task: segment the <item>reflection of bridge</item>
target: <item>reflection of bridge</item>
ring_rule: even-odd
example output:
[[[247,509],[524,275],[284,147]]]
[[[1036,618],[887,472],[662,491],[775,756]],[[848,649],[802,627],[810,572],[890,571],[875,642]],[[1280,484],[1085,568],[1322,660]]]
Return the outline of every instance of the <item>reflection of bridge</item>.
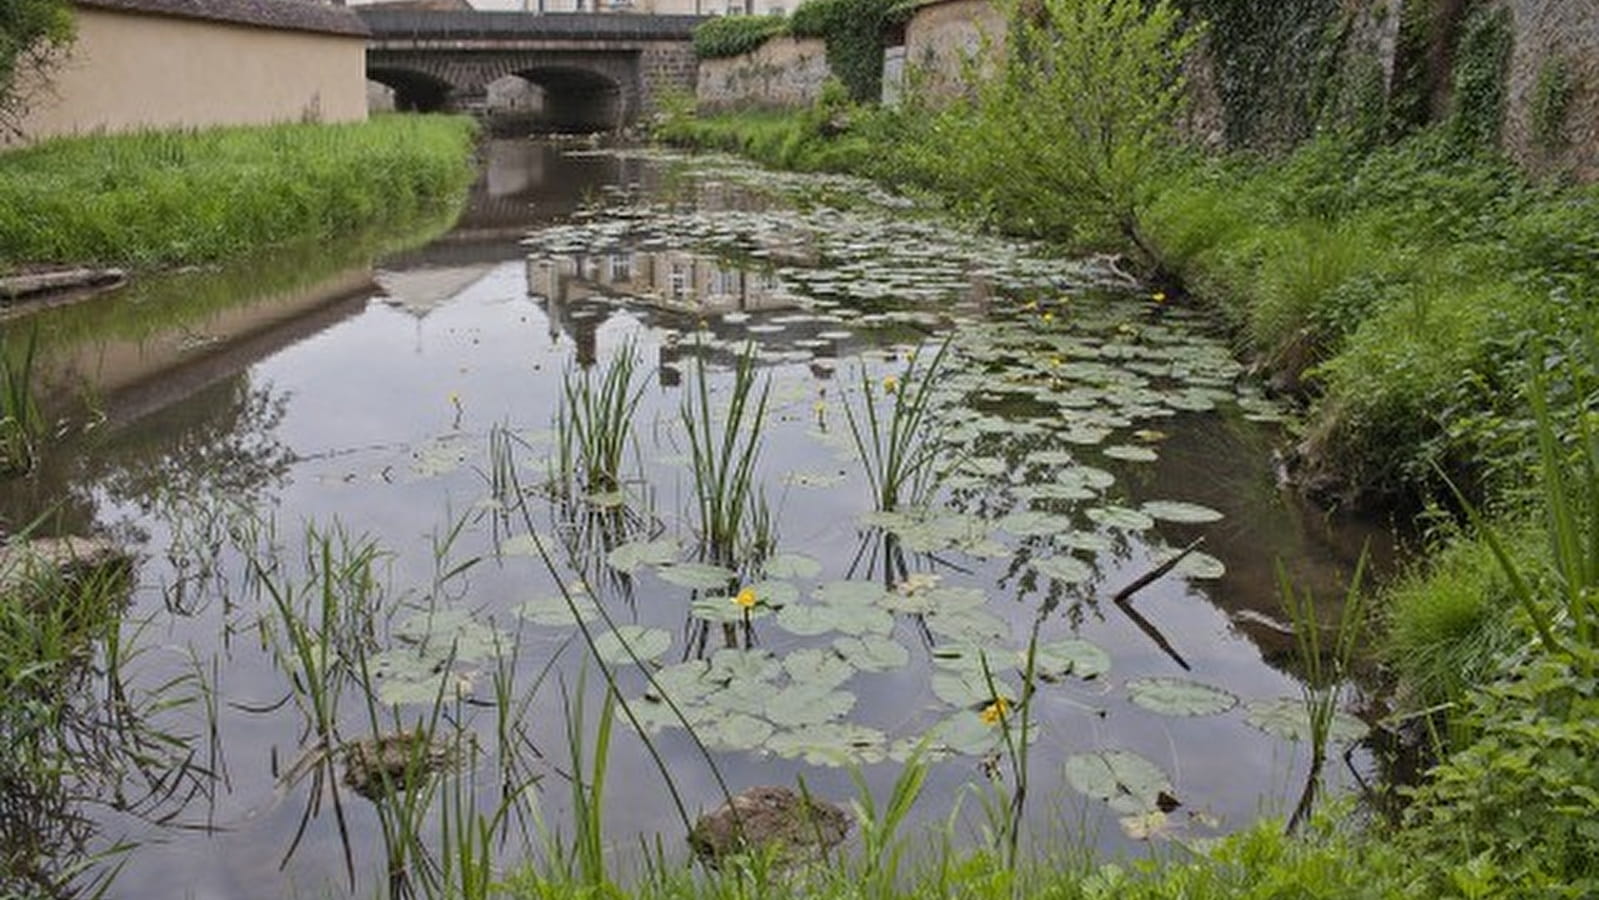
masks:
[[[604,130],[628,124],[653,107],[665,90],[693,90],[697,66],[691,43],[692,31],[702,17],[617,14],[541,14],[508,12],[408,11],[367,8],[358,10],[371,32],[367,55],[368,78],[394,88],[398,108],[425,111],[482,109],[491,84],[512,75],[542,90],[545,123],[560,130]]]

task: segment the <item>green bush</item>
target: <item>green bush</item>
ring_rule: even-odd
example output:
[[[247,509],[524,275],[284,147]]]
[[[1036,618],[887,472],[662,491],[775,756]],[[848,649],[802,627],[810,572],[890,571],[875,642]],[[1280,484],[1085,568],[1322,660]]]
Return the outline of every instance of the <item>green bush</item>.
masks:
[[[781,15],[750,16],[732,15],[712,19],[698,26],[694,31],[693,44],[696,55],[703,59],[734,57],[757,50],[770,38],[784,33],[787,29],[787,18]]]
[[[261,247],[341,235],[381,221],[455,203],[470,182],[475,126],[466,118],[384,116],[365,123],[333,125],[305,124],[60,139],[0,155],[0,268],[25,263],[93,263],[149,266],[204,262],[235,256]]]
[[[1438,886],[1461,896],[1584,898],[1599,895],[1599,766],[1592,755],[1599,744],[1599,683],[1592,674],[1599,661],[1593,648],[1577,648],[1583,659],[1537,654],[1513,668],[1503,678],[1468,696],[1465,719],[1479,737],[1436,767],[1416,794],[1401,836],[1402,847],[1441,871]]]

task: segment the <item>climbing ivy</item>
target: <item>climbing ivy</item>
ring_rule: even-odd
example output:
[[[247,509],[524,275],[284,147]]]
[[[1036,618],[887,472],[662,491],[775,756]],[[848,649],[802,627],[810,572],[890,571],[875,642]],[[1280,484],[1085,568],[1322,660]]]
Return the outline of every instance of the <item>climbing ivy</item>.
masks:
[[[821,38],[826,42],[828,63],[832,74],[844,83],[852,100],[859,102],[872,102],[880,97],[883,60],[883,34],[886,29],[905,23],[914,12],[915,4],[902,0],[806,0],[793,13],[789,27],[796,36]]]
[[[1571,103],[1576,92],[1570,62],[1565,56],[1556,55],[1543,60],[1534,88],[1531,104],[1532,139],[1540,149],[1549,152],[1563,148],[1569,139],[1565,129]]]
[[[1484,151],[1498,148],[1507,94],[1506,79],[1512,46],[1509,10],[1482,6],[1467,18],[1455,61],[1452,96],[1446,128],[1457,148],[1466,151]]]
[[[1320,81],[1327,75],[1327,58],[1322,49],[1325,42],[1338,38],[1339,0],[1278,0],[1274,2],[1238,2],[1234,0],[1180,0],[1188,17],[1208,23],[1209,44],[1216,68],[1217,83],[1225,113],[1227,143],[1234,145],[1289,145],[1309,135],[1315,124]]]

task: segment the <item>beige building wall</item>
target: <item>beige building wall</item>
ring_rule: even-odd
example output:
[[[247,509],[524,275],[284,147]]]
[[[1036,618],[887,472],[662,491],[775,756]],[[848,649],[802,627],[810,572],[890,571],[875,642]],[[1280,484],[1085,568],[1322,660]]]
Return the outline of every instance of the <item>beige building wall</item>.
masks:
[[[327,122],[362,120],[366,115],[365,38],[359,37],[81,7],[77,7],[77,39],[46,89],[37,91],[22,129],[29,139],[87,132],[317,120]]]

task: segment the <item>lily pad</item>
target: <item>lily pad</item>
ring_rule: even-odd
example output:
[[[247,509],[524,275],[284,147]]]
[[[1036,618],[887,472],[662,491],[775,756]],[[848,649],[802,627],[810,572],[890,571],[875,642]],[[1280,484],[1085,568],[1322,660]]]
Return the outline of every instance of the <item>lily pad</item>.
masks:
[[[1225,564],[1219,559],[1209,554],[1197,551],[1190,553],[1175,566],[1173,571],[1194,579],[1207,580],[1220,578],[1224,576],[1226,572]]]
[[[768,578],[794,578],[805,579],[817,577],[822,572],[822,564],[814,558],[799,553],[779,553],[766,560],[763,570]]]
[[[700,590],[725,588],[737,577],[735,573],[722,567],[703,563],[688,562],[660,566],[656,569],[659,577],[668,582],[686,588]]]
[[[630,573],[642,565],[659,565],[673,562],[676,558],[679,548],[675,541],[668,539],[653,541],[635,541],[616,547],[607,556],[607,563],[614,569]]]
[[[646,699],[661,700],[661,694],[680,705],[695,702],[713,691],[717,686],[707,678],[710,667],[705,660],[689,660],[684,662],[665,667],[653,673],[653,685],[646,695]]]
[[[927,616],[927,628],[935,634],[956,642],[986,645],[1006,639],[1010,633],[1010,626],[1003,618],[985,609],[977,608],[958,608],[947,610],[941,610]]]
[[[953,706],[965,708],[980,708],[992,702],[998,696],[1012,702],[1016,701],[1016,690],[1001,677],[999,672],[991,670],[992,687],[981,669],[941,669],[934,672],[930,680],[933,693],[940,700]]]
[[[1111,666],[1111,659],[1103,649],[1088,641],[1077,637],[1037,644],[1034,654],[1034,670],[1042,677],[1054,679],[1071,676],[1083,679],[1096,678],[1108,672]],[[1025,657],[1020,662],[1025,666]]]
[[[767,749],[781,757],[791,759],[798,758],[811,765],[842,766],[880,761],[886,755],[886,737],[880,730],[852,723],[828,722],[776,733],[766,743]]]
[[[1140,462],[1152,462],[1159,458],[1156,451],[1148,447],[1136,445],[1119,444],[1104,447],[1101,452],[1107,457],[1125,461]]]
[[[776,731],[772,724],[753,715],[735,712],[712,719],[696,726],[695,733],[709,747],[716,749],[742,751],[751,750],[761,746]]]
[[[1115,810],[1125,815],[1139,815],[1175,805],[1172,786],[1164,772],[1155,764],[1138,754],[1122,750],[1110,750],[1069,756],[1064,765],[1067,781],[1076,791],[1107,803]]]
[[[1231,710],[1239,702],[1233,694],[1209,685],[1184,679],[1167,677],[1151,677],[1129,680],[1127,687],[1131,700],[1140,707],[1162,715],[1181,717],[1215,715]]]
[[[1139,510],[1121,506],[1113,505],[1088,509],[1086,514],[1090,520],[1100,525],[1128,531],[1143,531],[1153,527],[1155,519],[1151,516]]]
[[[835,606],[876,606],[881,604],[887,599],[888,593],[879,583],[864,581],[835,581],[821,586],[812,593],[813,598],[824,605]]]
[[[515,610],[519,616],[535,624],[550,627],[572,626],[579,619],[584,622],[591,622],[599,618],[600,611],[594,599],[586,593],[573,592],[570,605],[566,598],[558,594],[538,597],[523,604]],[[577,615],[575,620],[573,612],[575,606]]]
[[[1072,524],[1071,520],[1065,517],[1048,513],[1033,511],[1022,511],[1009,514],[996,521],[996,525],[1005,532],[1018,537],[1044,536],[1071,530]]]
[[[630,648],[640,660],[649,660],[660,656],[671,646],[672,640],[671,634],[663,629],[650,628],[634,625],[624,625],[598,636],[594,642],[594,652],[601,661],[612,664],[627,664],[633,661],[626,648]]]
[[[781,627],[793,634],[801,636],[812,636],[835,632],[855,635],[891,633],[894,620],[889,612],[875,607],[859,604],[817,604],[813,605],[791,604],[778,612],[777,621]]]
[[[746,650],[731,648],[724,648],[713,653],[710,660],[710,668],[706,675],[710,681],[719,683],[740,682],[764,682],[776,678],[782,671],[781,662],[768,651],[756,649]]]
[[[846,691],[806,684],[793,684],[778,691],[769,697],[764,710],[766,717],[777,725],[788,728],[819,724],[841,718],[849,713],[855,704],[855,695]]]
[[[1156,500],[1143,503],[1141,507],[1142,511],[1159,520],[1180,523],[1202,524],[1218,521],[1225,517],[1222,513],[1208,507],[1188,502]]]
[[[1249,701],[1245,706],[1245,719],[1248,724],[1266,733],[1284,740],[1296,742],[1309,741],[1313,735],[1311,719],[1304,700],[1299,697]],[[1366,724],[1355,717],[1340,711],[1333,711],[1327,738],[1334,743],[1350,743],[1364,738],[1368,731]]]
[[[829,690],[847,681],[857,669],[846,658],[830,649],[810,647],[794,651],[783,659],[782,664],[793,683]],[[857,641],[861,638],[849,638]],[[873,640],[885,640],[880,637]]]
[[[873,672],[885,671],[903,667],[909,663],[910,657],[908,649],[892,639],[872,634],[857,637],[840,637],[834,641],[833,647],[847,664],[860,671]]]
[[[1093,570],[1089,565],[1069,554],[1032,560],[1031,564],[1039,573],[1064,584],[1075,584],[1089,580],[1093,575]]]

